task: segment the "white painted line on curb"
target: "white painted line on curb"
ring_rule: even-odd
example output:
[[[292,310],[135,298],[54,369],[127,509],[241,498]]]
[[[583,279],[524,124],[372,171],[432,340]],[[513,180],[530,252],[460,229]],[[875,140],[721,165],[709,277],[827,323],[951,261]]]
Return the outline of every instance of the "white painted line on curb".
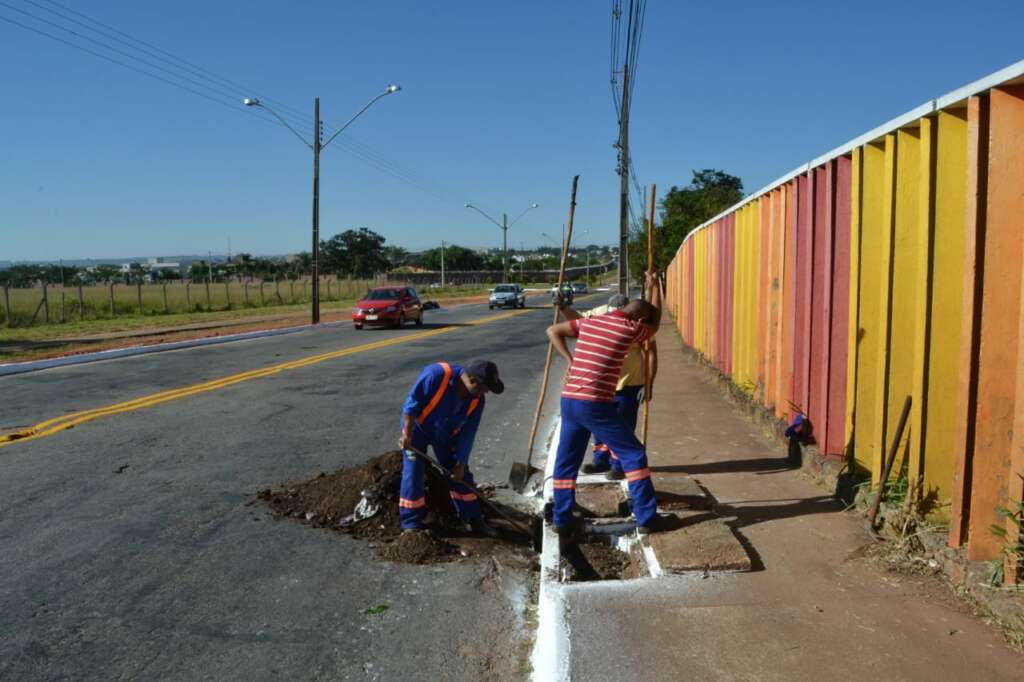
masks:
[[[538,626],[531,658],[533,672],[532,679],[536,682],[560,682],[570,680],[570,636],[564,589],[560,581],[560,561],[558,537],[545,520],[543,527],[540,579],[537,613]],[[546,454],[545,475],[539,513],[543,514],[543,505],[552,499],[552,486],[551,479],[559,438],[560,418],[555,418]]]

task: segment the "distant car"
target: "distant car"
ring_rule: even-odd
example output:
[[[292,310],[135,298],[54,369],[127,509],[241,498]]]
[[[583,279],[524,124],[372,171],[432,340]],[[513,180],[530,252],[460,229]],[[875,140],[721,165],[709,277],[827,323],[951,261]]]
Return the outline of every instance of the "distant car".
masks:
[[[587,285],[582,282],[573,282],[572,287],[574,294],[586,294],[588,291]]]
[[[563,301],[567,304],[572,304],[574,299],[574,293],[572,285],[568,283],[563,283],[561,293]],[[558,293],[558,287],[557,284],[551,287],[550,292],[552,299],[554,299]]]
[[[423,325],[423,308],[415,290],[409,287],[393,286],[372,289],[358,302],[352,311],[352,319],[355,329],[362,329],[364,324],[402,327],[407,321],[414,320],[417,326]]]
[[[498,284],[491,291],[489,298],[489,309],[493,310],[496,307],[503,307],[510,306],[514,308],[525,308],[526,296],[525,292],[521,286],[517,284]]]

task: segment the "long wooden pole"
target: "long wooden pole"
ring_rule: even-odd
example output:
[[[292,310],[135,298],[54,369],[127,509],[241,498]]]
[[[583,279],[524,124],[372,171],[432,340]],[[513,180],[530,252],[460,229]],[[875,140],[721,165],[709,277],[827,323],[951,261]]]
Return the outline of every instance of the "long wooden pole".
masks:
[[[644,382],[643,416],[642,437],[642,443],[646,446],[648,435],[650,406],[649,406],[653,380],[648,371],[648,355],[653,352],[648,344],[642,354],[642,359]],[[648,245],[647,254],[647,273],[655,273],[654,228],[656,184],[652,184],[649,217],[647,228]],[[648,292],[648,298],[652,294]]]
[[[883,495],[897,455],[912,403],[912,399],[909,394],[905,399],[904,405],[887,455],[879,485],[868,512],[868,527],[870,531],[874,532],[878,512]]]
[[[554,345],[549,342],[547,352],[542,384],[537,403],[529,439],[526,464],[529,469],[540,417],[544,403],[554,351]],[[557,288],[560,296],[565,273],[567,256],[572,236],[574,216],[576,204],[576,195],[579,175],[573,177],[567,227],[562,252]],[[552,324],[558,324],[559,310],[556,306]]]

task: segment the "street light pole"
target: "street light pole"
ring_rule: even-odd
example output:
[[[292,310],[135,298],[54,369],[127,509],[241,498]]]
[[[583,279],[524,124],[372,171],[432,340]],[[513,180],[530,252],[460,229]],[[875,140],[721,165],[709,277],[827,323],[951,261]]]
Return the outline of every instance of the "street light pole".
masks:
[[[312,324],[318,324],[320,320],[319,299],[319,270],[318,266],[319,246],[319,174],[321,145],[320,122],[320,98],[316,97],[314,103],[314,121],[312,150],[313,148],[313,194],[312,217],[312,302],[311,320]]]
[[[320,101],[318,96],[314,101],[314,120],[312,144],[308,143],[289,123],[270,107],[255,98],[246,98],[242,100],[245,106],[257,106],[265,109],[307,146],[313,153],[313,182],[311,263],[312,271],[312,296],[311,315],[312,325],[320,322],[319,295],[319,172],[321,151],[364,112],[378,100],[401,89],[398,85],[391,84],[386,87],[384,91],[373,98],[357,112],[326,141],[322,143],[322,122],[320,118]]]
[[[445,286],[445,242],[446,241],[442,240],[441,245],[441,287],[444,288]]]
[[[476,211],[493,223],[502,230],[503,238],[503,276],[507,282],[508,276],[508,264],[507,233],[508,229],[512,226],[530,210],[538,207],[538,203],[533,203],[525,209],[509,224],[506,213],[502,213],[502,222],[500,223],[483,211],[470,203],[466,203],[465,207]]]
[[[503,222],[502,226],[503,242],[503,280],[508,282],[508,262],[507,239],[508,223],[507,218],[507,214],[503,212]]]

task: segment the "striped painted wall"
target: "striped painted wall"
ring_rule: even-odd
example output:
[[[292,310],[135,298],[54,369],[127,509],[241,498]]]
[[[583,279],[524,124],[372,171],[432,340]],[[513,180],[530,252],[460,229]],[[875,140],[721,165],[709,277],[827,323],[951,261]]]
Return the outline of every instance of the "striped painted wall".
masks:
[[[970,559],[997,559],[1002,545],[989,526],[1003,522],[996,509],[1020,500],[1024,491],[1024,189],[1024,61],[916,109],[789,173],[689,234],[667,269],[667,301],[683,340],[766,409],[785,421],[804,414],[822,456],[847,457],[876,485],[906,396],[912,397],[912,409],[895,468],[908,478],[915,501],[935,519],[950,521],[950,545],[965,545]]]

